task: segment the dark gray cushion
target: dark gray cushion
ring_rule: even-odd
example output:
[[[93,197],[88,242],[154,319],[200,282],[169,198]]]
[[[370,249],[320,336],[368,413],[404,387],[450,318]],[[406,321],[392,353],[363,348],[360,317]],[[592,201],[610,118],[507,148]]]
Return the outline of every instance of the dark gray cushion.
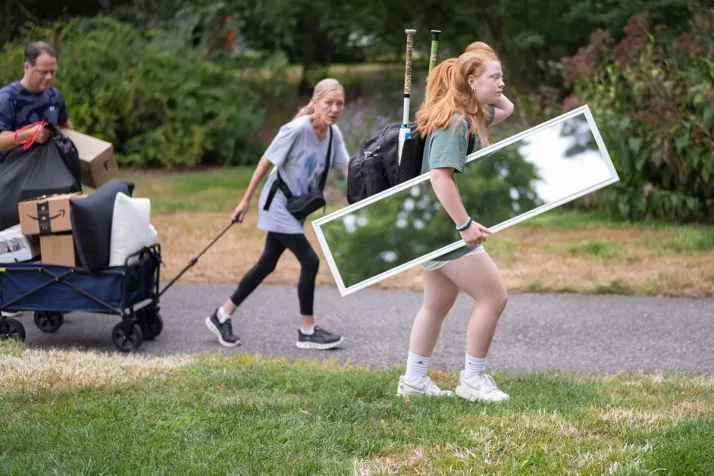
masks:
[[[103,267],[108,265],[110,256],[111,231],[114,206],[116,195],[120,192],[132,197],[134,183],[122,180],[114,180],[100,188],[84,199],[70,201],[72,229],[74,240],[82,267],[92,273],[96,273]]]

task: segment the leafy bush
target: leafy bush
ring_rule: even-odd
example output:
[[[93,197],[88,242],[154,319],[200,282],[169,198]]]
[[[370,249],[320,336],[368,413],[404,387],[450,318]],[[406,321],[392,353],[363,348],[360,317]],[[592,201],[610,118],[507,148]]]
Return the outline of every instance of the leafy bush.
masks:
[[[625,28],[625,37],[617,45],[607,31],[599,30],[592,34],[590,44],[579,50],[578,54],[563,61],[562,74],[566,84],[574,84],[574,94],[565,99],[563,106],[564,112],[586,103],[591,108],[620,178],[619,182],[599,192],[595,199],[583,202],[631,219],[647,217],[684,221],[712,222],[714,218],[714,28],[714,10],[705,9],[694,2],[693,15],[688,27],[679,31],[660,25],[649,25],[646,11],[632,16]]]
[[[58,23],[49,29],[29,28],[22,43],[6,44],[0,55],[0,80],[5,84],[22,76],[23,50],[26,42],[41,38],[54,44],[60,53],[59,70],[55,83],[65,96],[70,117],[78,130],[114,143],[120,163],[145,166],[196,165],[203,163],[240,164],[256,161],[255,152],[251,147],[251,136],[263,123],[265,113],[259,103],[261,91],[254,86],[264,81],[237,80],[238,61],[229,55],[208,59],[198,50],[187,49],[172,41],[164,31],[145,36],[133,27],[105,17],[74,19]]]

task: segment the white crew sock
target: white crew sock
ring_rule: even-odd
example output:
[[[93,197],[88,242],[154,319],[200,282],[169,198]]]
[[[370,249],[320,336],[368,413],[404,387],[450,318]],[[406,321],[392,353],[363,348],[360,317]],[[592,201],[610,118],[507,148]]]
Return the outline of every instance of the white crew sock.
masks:
[[[315,325],[313,325],[307,330],[306,330],[301,327],[300,329],[303,335],[313,335],[315,330]]]
[[[465,367],[464,378],[469,379],[485,371],[485,364],[486,358],[479,358],[470,356],[468,353],[465,353]]]
[[[408,355],[407,366],[406,370],[405,377],[410,378],[422,378],[426,376],[428,368],[430,358],[421,356],[411,352],[409,352]]]
[[[217,317],[220,323],[222,324],[231,317],[231,316],[225,313],[222,305],[218,310],[217,313]]]

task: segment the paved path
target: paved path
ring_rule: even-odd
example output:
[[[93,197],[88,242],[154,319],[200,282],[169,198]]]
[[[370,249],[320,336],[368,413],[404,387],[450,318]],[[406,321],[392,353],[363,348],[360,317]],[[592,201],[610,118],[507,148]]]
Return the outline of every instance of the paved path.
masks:
[[[569,372],[609,374],[623,370],[652,372],[660,370],[701,374],[714,374],[714,299],[653,298],[601,296],[512,294],[495,336],[488,362],[489,370],[516,373],[559,369]],[[420,293],[367,289],[343,298],[333,288],[318,288],[316,295],[317,324],[345,335],[342,349],[324,352],[301,350],[295,347],[298,308],[296,289],[261,286],[244,304],[234,319],[234,328],[244,341],[241,347],[224,349],[204,325],[204,318],[230,294],[232,287],[220,285],[177,284],[162,296],[162,313],[166,330],[154,341],[147,341],[138,349],[144,353],[162,355],[180,353],[253,353],[294,357],[316,357],[379,367],[405,364],[411,322],[421,303]],[[55,334],[43,334],[33,325],[31,312],[19,318],[27,329],[27,344],[43,347],[79,347],[115,351],[109,332],[119,319],[115,316],[77,313],[66,315],[63,327]],[[432,361],[432,369],[458,369],[463,367],[465,328],[474,301],[462,294],[446,321]]]

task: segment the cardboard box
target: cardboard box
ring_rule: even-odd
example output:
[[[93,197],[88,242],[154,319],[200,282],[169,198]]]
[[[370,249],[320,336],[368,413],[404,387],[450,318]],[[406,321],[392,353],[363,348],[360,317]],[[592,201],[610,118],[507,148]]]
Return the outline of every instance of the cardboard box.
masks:
[[[31,261],[40,254],[40,247],[39,238],[35,236],[26,236],[21,233],[20,225],[17,225],[0,232],[0,263],[13,263]]]
[[[118,175],[118,167],[115,157],[112,144],[102,140],[73,130],[60,128],[61,132],[73,142],[79,154],[80,160],[80,170],[81,180],[83,184],[89,187],[97,189]]]
[[[41,263],[49,265],[54,265],[70,267],[78,266],[79,262],[75,247],[74,241],[72,233],[45,235],[40,236],[41,258]]]
[[[53,233],[72,231],[70,216],[70,200],[75,200],[87,197],[87,194],[78,194],[69,194],[55,195],[47,197],[42,197],[17,203],[21,229],[23,235],[45,235]]]

